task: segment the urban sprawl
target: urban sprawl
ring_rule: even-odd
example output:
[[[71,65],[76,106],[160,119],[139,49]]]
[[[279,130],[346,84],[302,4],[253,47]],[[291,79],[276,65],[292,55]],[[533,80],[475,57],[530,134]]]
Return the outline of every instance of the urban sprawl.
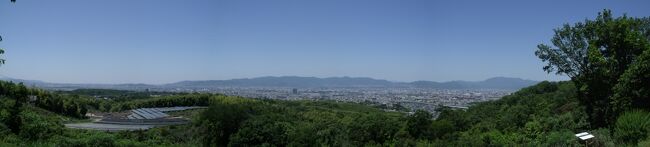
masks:
[[[328,100],[361,103],[373,103],[391,106],[398,104],[399,105],[412,110],[421,109],[433,112],[440,106],[444,106],[463,109],[475,102],[479,102],[495,100],[511,93],[513,90],[483,89],[443,89],[421,88],[297,88],[275,87],[221,87],[219,88],[185,89],[179,88],[165,90],[165,91],[182,92],[219,93],[230,95],[254,98],[267,99],[296,100]]]

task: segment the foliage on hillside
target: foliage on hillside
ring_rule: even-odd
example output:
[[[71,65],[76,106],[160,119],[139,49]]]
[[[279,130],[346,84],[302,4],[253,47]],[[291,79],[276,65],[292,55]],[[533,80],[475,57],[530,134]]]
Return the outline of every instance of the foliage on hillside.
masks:
[[[84,95],[91,96],[97,98],[103,99],[104,98],[119,102],[126,101],[130,101],[136,99],[145,99],[152,98],[156,96],[164,96],[177,94],[179,93],[166,92],[148,91],[150,90],[140,91],[117,90],[109,89],[76,89],[69,91],[57,91],[58,93],[74,95]]]
[[[454,131],[440,131],[445,133],[438,133],[431,138],[441,139],[438,142],[449,142],[459,146],[510,146],[514,145],[537,146],[571,146],[579,144],[577,139],[572,135],[576,132],[587,130],[588,126],[585,115],[583,111],[583,107],[579,106],[575,94],[576,89],[573,83],[569,82],[551,83],[553,82],[543,82],[535,86],[525,88],[513,94],[496,101],[479,103],[471,107],[467,110],[454,110],[446,108],[441,109],[439,118],[433,122],[434,126],[441,126],[437,130],[451,127]]]
[[[604,10],[593,20],[587,20],[570,25],[566,24],[561,28],[555,29],[555,35],[552,39],[553,46],[540,44],[535,54],[544,61],[549,63],[544,68],[547,72],[568,75],[578,88],[578,100],[585,108],[591,127],[607,127],[612,125],[616,120],[618,116],[627,111],[635,109],[641,109],[650,110],[648,101],[650,80],[650,69],[649,65],[650,59],[650,18],[637,18],[625,16],[616,17],[608,10]]]
[[[62,114],[68,116],[79,118],[85,117],[84,115],[87,111],[86,105],[89,101],[86,99],[81,99],[76,95],[68,95],[54,94],[50,92],[39,89],[32,88],[28,88],[21,83],[17,84],[10,82],[0,81],[0,97],[16,100],[17,101],[16,105],[22,105],[25,103],[32,103],[36,106],[50,111]],[[21,106],[14,106],[17,107]]]
[[[156,145],[179,146],[322,146],[438,146],[573,146],[582,144],[572,135],[577,132],[588,131],[597,136],[593,144],[600,145],[610,145],[628,142],[625,131],[618,130],[636,130],[627,126],[622,125],[615,127],[616,133],[607,129],[595,129],[590,128],[584,108],[577,99],[575,85],[571,82],[542,82],[537,85],[526,88],[496,101],[478,103],[468,109],[441,108],[437,119],[432,119],[428,112],[418,111],[412,114],[401,112],[391,112],[365,105],[327,101],[297,101],[261,100],[212,94],[185,94],[120,102],[115,104],[129,107],[175,106],[206,103],[210,107],[195,115],[191,124],[186,125],[162,127],[144,131],[109,133],[98,131],[88,131],[67,129],[62,126],[63,119],[68,117],[63,113],[47,111],[32,104],[26,105],[20,115],[23,123],[21,130],[15,134],[4,124],[0,126],[3,138],[2,142],[19,145],[54,145],[89,146],[97,144],[109,146],[121,146],[126,145],[145,146]],[[11,109],[14,103],[12,99],[2,99],[3,104],[0,110],[0,118],[5,122],[9,119]],[[643,142],[646,138],[642,137],[635,140]]]
[[[157,128],[146,131],[108,133],[97,131],[83,131],[63,128],[62,123],[57,116],[64,116],[47,114],[52,112],[43,110],[32,105],[25,106],[22,112],[23,124],[22,132],[14,134],[6,128],[0,130],[3,134],[2,142],[19,145],[41,145],[92,146],[110,146],[133,145],[140,146],[163,145],[193,146],[202,145],[244,145],[248,144],[291,145],[314,145],[318,144],[363,145],[371,140],[379,143],[393,138],[400,126],[399,119],[403,115],[399,113],[387,113],[379,109],[357,104],[330,102],[302,101],[293,102],[270,100],[258,100],[214,94],[188,94],[182,95],[136,100],[118,104],[123,105],[142,107],[161,106],[174,106],[207,102],[211,107],[198,115],[190,125],[173,126]],[[5,114],[13,103],[10,99],[2,99],[5,104],[0,114]],[[356,135],[357,132],[368,134],[363,136]],[[364,123],[372,120],[374,123]],[[323,132],[315,134],[311,132]]]
[[[629,17],[625,15],[615,18],[609,10],[604,10],[593,20],[587,20],[570,25],[566,24],[561,28],[555,29],[555,35],[552,39],[553,46],[539,44],[536,54],[539,58],[548,63],[544,68],[547,72],[568,75],[576,87],[576,94],[579,105],[584,107],[589,129],[611,129],[616,139],[621,143],[629,145],[636,145],[638,141],[643,140],[648,136],[645,120],[650,107],[650,17],[640,18]],[[647,145],[647,141],[641,142]]]

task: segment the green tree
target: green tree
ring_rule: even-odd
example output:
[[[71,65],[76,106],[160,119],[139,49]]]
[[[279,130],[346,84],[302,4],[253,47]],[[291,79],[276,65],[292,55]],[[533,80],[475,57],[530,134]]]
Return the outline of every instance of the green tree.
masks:
[[[63,126],[58,120],[54,120],[50,118],[45,117],[33,112],[28,111],[24,111],[21,114],[21,118],[23,123],[20,127],[20,136],[27,139],[31,140],[35,140],[46,139],[52,137],[52,136],[61,134],[63,130]]]
[[[443,106],[440,107],[435,110],[440,113],[439,114],[437,118],[437,121],[441,121],[446,120],[452,123],[454,131],[463,129],[468,127],[469,123],[468,117],[466,115],[466,111],[460,110],[456,110],[452,108]],[[484,109],[479,107],[475,107],[475,109]],[[438,125],[442,124],[434,124],[434,126]],[[483,112],[489,112],[487,111],[480,111]],[[441,125],[444,125],[445,122]],[[486,119],[481,119],[484,120]]]
[[[399,123],[382,113],[373,112],[373,113],[363,115],[359,117],[356,117],[350,125],[347,133],[352,141],[358,146],[362,146],[368,142],[372,142],[382,144],[388,140],[391,140],[396,133],[399,129],[398,124]]]
[[[10,115],[7,123],[6,123],[9,128],[11,129],[14,134],[19,134],[20,132],[21,127],[23,124],[23,120],[21,114],[23,107],[24,104],[27,100],[28,93],[28,89],[21,83],[19,83],[15,89],[11,92],[14,99],[14,104],[10,111]]]
[[[435,138],[441,139],[445,137],[447,135],[453,133],[456,129],[452,121],[451,121],[444,119],[442,120],[437,120],[432,123],[431,128],[432,136]]]
[[[1,59],[0,57],[0,65],[4,64],[5,63],[5,59]],[[0,55],[4,54],[5,50],[4,52],[4,49],[0,48]],[[2,41],[2,37],[0,35],[0,43]]]
[[[543,69],[548,72],[554,72],[557,74],[564,74],[570,77],[578,89],[578,99],[582,105],[584,105],[590,121],[593,127],[603,127],[612,122],[617,114],[613,112],[610,106],[613,88],[618,82],[620,77],[642,52],[649,49],[648,36],[650,29],[650,21],[646,18],[632,18],[625,15],[614,19],[610,10],[605,10],[597,16],[595,20],[585,20],[585,22],[579,22],[572,25],[566,24],[561,28],[555,29],[555,34],[551,41],[554,46],[542,44],[538,45],[538,49],[535,53],[541,60],[548,63]]]
[[[412,137],[420,139],[423,139],[429,136],[431,127],[432,117],[431,113],[428,112],[423,110],[417,110],[414,114],[407,116],[406,120],[406,124],[407,130]]]
[[[230,142],[229,146],[287,146],[288,142],[287,131],[290,127],[290,123],[282,121],[287,119],[280,116],[258,116],[260,117],[255,117],[248,120],[242,125],[240,130],[230,138]]]
[[[216,103],[211,105],[208,109],[201,113],[198,119],[199,136],[202,141],[204,146],[227,146],[229,142],[230,136],[238,131],[241,125],[249,116],[246,108],[241,104],[230,104]]]
[[[614,88],[614,94],[612,98],[612,108],[614,113],[619,114],[632,109],[639,109],[650,110],[650,50],[646,50],[643,54],[636,58],[636,62],[631,65],[621,77],[618,84]]]

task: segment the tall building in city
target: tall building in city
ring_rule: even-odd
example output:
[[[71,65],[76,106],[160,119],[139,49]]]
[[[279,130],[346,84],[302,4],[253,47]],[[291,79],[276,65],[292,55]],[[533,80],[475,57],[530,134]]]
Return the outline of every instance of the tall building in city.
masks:
[[[298,89],[294,88],[292,90],[292,94],[298,94]]]

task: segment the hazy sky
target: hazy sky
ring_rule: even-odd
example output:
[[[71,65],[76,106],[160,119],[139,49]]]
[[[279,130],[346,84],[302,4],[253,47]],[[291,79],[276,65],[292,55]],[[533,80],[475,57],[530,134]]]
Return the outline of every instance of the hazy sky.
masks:
[[[565,23],[571,23],[594,17],[604,8],[612,9],[617,16],[626,13],[631,16],[650,16],[650,1],[644,0],[569,0],[534,2],[518,0],[507,1],[491,0],[464,1],[460,0],[435,1],[429,0],[241,0],[224,1],[220,0],[195,1],[191,0],[84,0],[42,1],[18,0],[14,5],[7,0],[0,3],[0,34],[3,38],[0,47],[5,49],[6,64],[0,67],[0,75],[17,78],[69,83],[165,83],[187,80],[225,79],[291,75],[324,77],[339,76],[368,77],[398,81],[430,80],[435,81],[464,80],[481,80],[496,76],[517,77],[536,80],[559,80],[567,78],[545,73],[542,69],[543,63],[533,55],[537,44],[549,42],[554,29]]]

